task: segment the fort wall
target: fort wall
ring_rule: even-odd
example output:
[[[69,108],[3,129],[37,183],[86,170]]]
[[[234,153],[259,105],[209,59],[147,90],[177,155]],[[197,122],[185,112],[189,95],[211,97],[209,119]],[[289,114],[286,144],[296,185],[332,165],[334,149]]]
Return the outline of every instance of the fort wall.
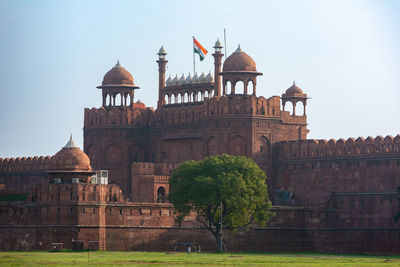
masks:
[[[305,140],[281,142],[274,146],[274,151],[276,158],[274,162],[275,175],[273,181],[274,190],[284,190],[292,192],[295,205],[324,206],[332,192],[382,192],[395,190],[400,183],[400,136],[393,137],[389,136],[384,138],[380,136],[375,138],[369,137],[365,139],[361,138],[344,140]]]

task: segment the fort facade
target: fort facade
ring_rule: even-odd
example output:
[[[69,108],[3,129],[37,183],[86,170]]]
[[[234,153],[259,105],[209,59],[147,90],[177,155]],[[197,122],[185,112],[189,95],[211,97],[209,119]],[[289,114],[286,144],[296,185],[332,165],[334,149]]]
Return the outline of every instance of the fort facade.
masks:
[[[217,41],[213,55],[215,68],[212,73],[166,78],[167,54],[163,47],[158,52],[159,83],[157,108],[150,108],[135,99],[135,92],[140,89],[129,72],[118,63],[106,74],[100,86],[102,101],[101,107],[84,109],[84,152],[77,148],[71,139],[63,149],[52,157],[0,159],[0,196],[24,194],[26,200],[18,201],[0,202],[0,227],[4,230],[0,236],[0,249],[21,249],[26,242],[33,248],[48,249],[52,242],[63,242],[66,247],[72,247],[72,240],[83,240],[86,247],[94,240],[98,249],[117,250],[171,250],[177,242],[195,242],[207,250],[216,249],[212,237],[195,222],[195,215],[188,217],[180,228],[175,222],[173,209],[167,201],[169,189],[168,181],[171,171],[181,162],[187,160],[200,160],[208,156],[225,153],[250,157],[267,173],[269,191],[276,215],[266,228],[254,228],[249,232],[227,237],[229,241],[228,249],[235,251],[251,250],[264,251],[319,251],[340,252],[399,253],[400,227],[393,220],[399,208],[396,189],[400,184],[400,135],[395,136],[321,140],[307,140],[308,129],[306,109],[308,97],[294,82],[281,96],[264,97],[257,95],[257,77],[263,74],[256,69],[256,62],[240,47],[223,62],[222,45]],[[97,184],[92,181],[93,170],[109,170],[109,184]],[[289,104],[293,107],[291,112],[284,110]]]

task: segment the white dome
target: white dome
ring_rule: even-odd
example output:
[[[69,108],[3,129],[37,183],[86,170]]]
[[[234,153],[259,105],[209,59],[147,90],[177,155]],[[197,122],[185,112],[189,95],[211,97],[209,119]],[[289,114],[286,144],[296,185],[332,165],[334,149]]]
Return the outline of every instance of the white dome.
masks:
[[[198,79],[200,83],[206,82],[206,77],[203,71],[202,73],[199,78],[200,79]]]
[[[192,83],[198,83],[199,79],[197,73],[197,71],[192,78]]]
[[[169,77],[166,81],[166,85],[169,86],[171,85],[172,81],[171,75],[169,75]]]
[[[214,80],[214,78],[212,74],[211,75],[211,71],[209,71],[208,75],[206,77],[207,82],[213,82]]]
[[[191,73],[189,73],[185,81],[186,84],[191,84],[192,82],[192,78],[190,74]]]
[[[185,78],[183,72],[182,75],[180,79],[179,80],[179,84],[183,85],[185,82]]]
[[[172,82],[174,86],[175,85],[179,84],[179,81],[177,73],[176,75],[173,80]]]

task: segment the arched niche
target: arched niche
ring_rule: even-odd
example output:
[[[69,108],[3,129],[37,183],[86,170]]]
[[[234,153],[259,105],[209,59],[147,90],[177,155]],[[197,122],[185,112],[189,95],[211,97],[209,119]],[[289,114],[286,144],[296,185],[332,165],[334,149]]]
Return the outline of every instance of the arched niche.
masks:
[[[228,150],[230,155],[246,155],[246,144],[245,139],[241,136],[238,135],[233,137],[229,140]]]
[[[218,145],[217,138],[214,136],[212,136],[208,139],[207,144],[207,154],[208,156],[217,155],[218,153]]]
[[[110,144],[106,149],[106,155],[105,153],[106,158],[105,159],[106,163],[121,163],[122,158],[121,151],[120,147],[119,146],[115,144]]]
[[[264,159],[268,159],[270,156],[270,143],[268,139],[264,136],[262,136],[256,139],[255,154],[256,158]]]
[[[160,203],[166,203],[166,191],[165,187],[161,186],[160,186],[157,191],[157,202]]]

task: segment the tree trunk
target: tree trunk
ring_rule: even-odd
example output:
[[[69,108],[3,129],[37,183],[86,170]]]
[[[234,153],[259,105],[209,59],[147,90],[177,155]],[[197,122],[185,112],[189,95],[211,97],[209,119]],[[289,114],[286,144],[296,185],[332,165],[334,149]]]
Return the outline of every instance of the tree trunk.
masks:
[[[218,226],[214,235],[215,239],[216,239],[218,248],[218,252],[220,252],[220,253],[225,251],[225,244],[224,244],[222,232],[220,228]]]

